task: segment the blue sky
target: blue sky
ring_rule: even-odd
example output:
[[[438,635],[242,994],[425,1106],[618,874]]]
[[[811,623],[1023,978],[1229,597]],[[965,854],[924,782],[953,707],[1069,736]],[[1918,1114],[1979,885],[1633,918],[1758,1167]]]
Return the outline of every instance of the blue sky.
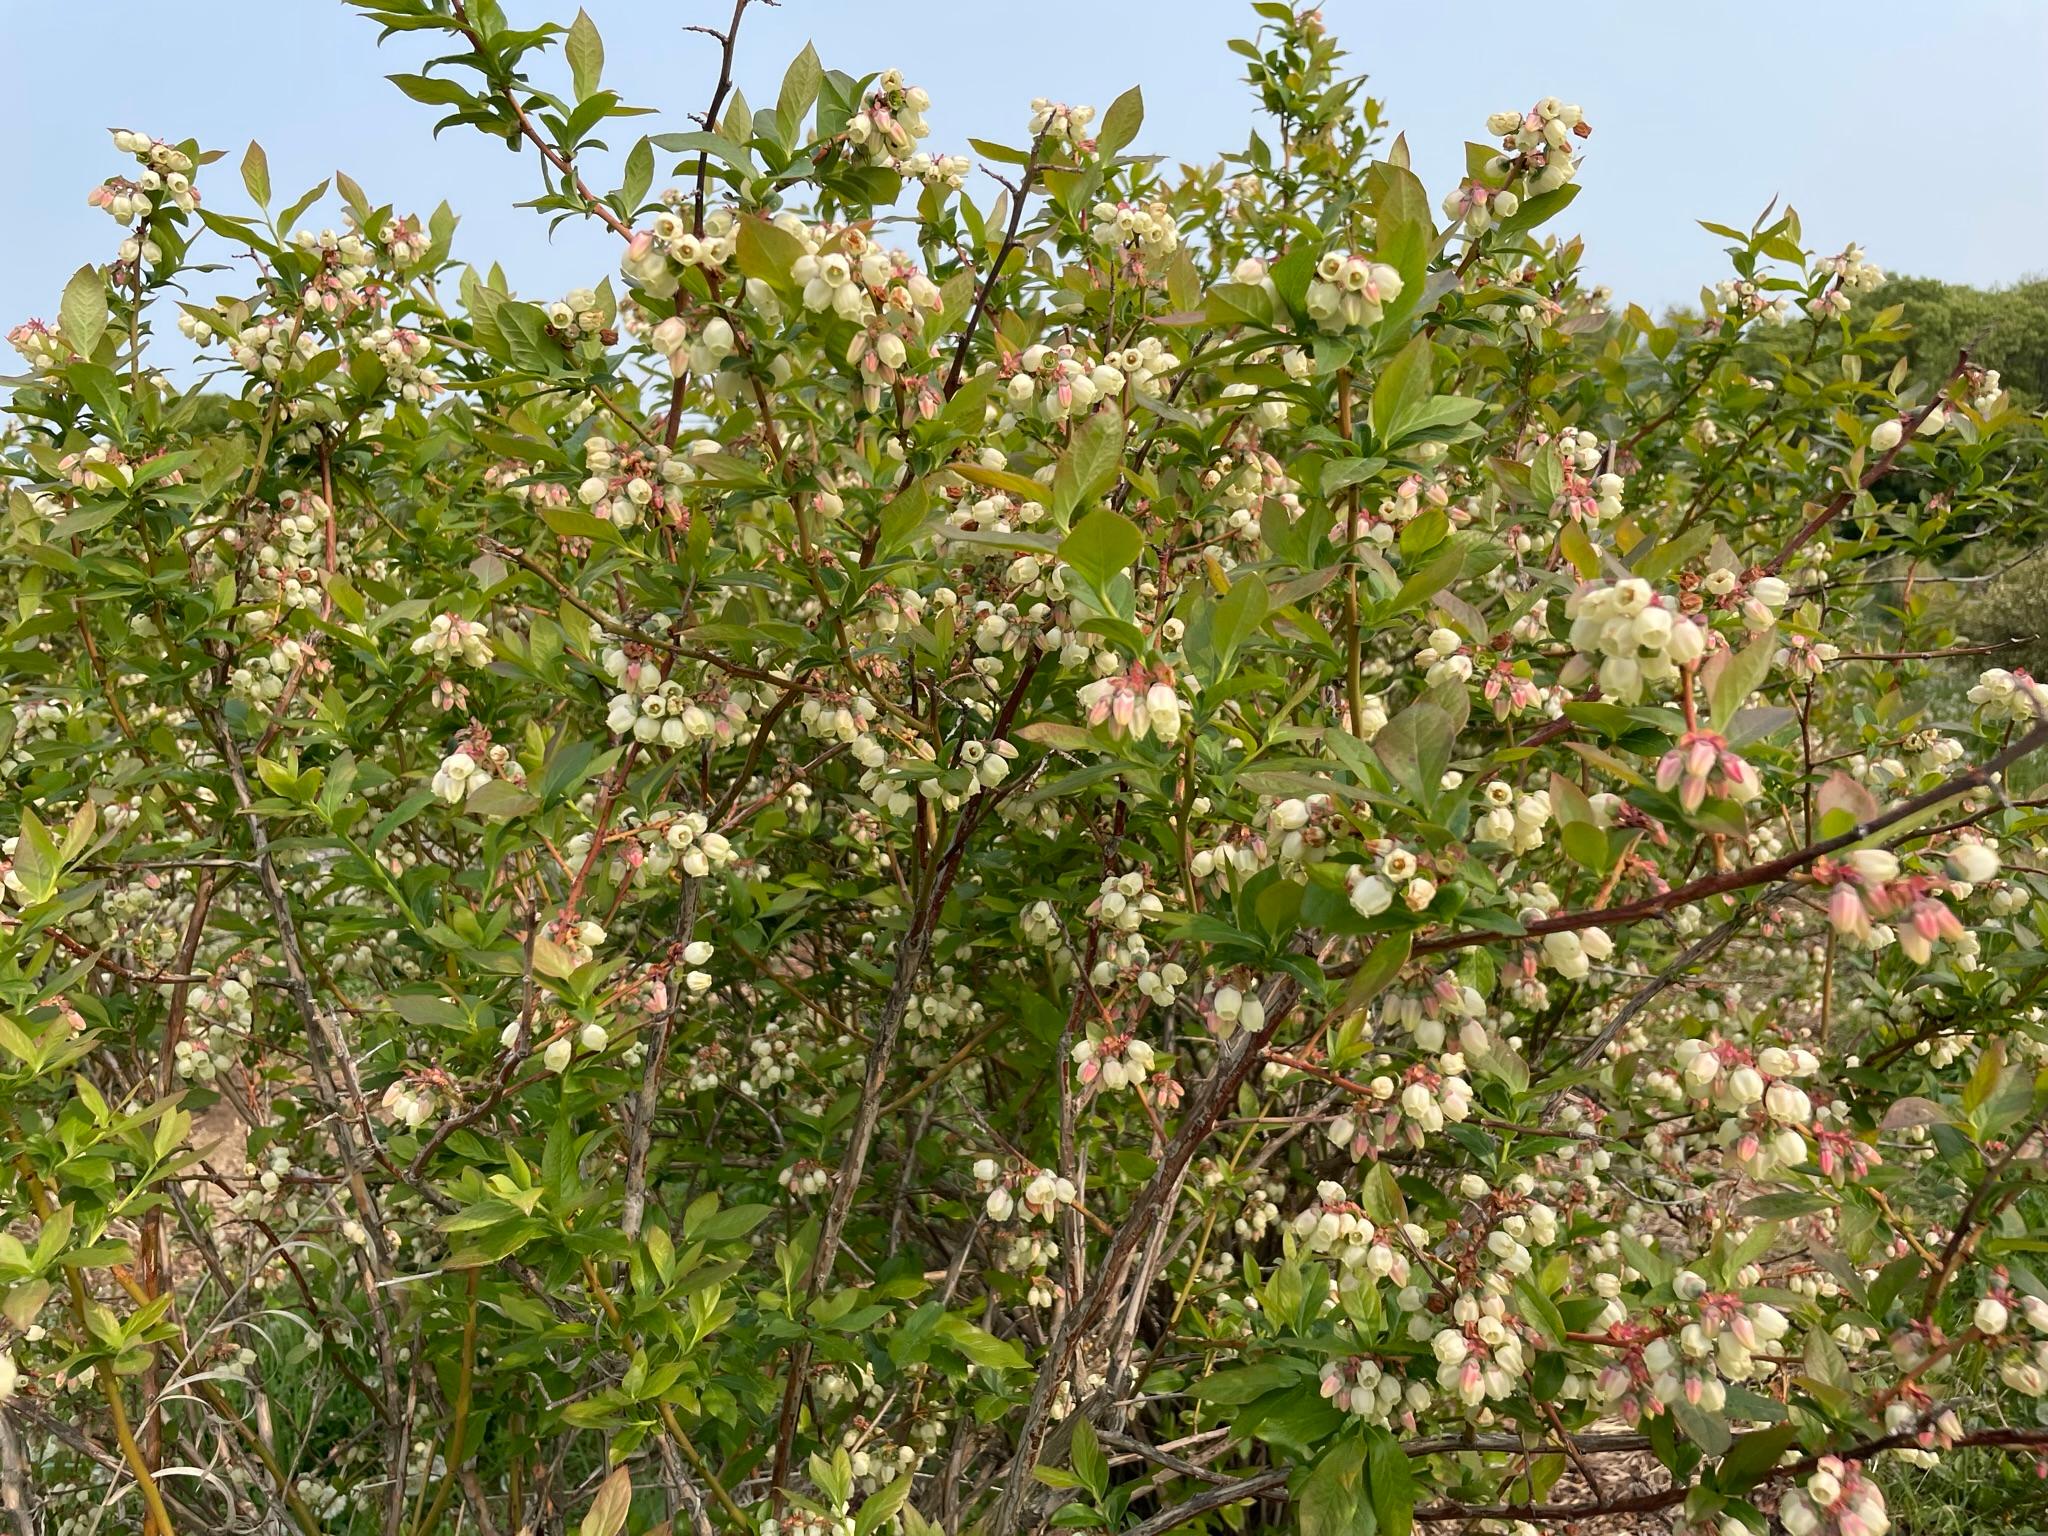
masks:
[[[1859,5],[1608,0],[1523,11],[1475,0],[1327,0],[1324,13],[1408,140],[1434,199],[1451,186],[1486,114],[1554,94],[1582,103],[1593,127],[1579,199],[1559,226],[1585,234],[1591,274],[1651,308],[1687,299],[1722,274],[1717,242],[1695,219],[1745,225],[1776,195],[1799,208],[1810,240],[1832,251],[1853,238],[1887,269],[1990,285],[2048,270],[2048,166],[2041,115],[2048,72],[2048,3],[2038,0],[1867,1]],[[417,36],[376,44],[376,28],[337,0],[0,0],[0,55],[16,61],[0,99],[0,133],[20,150],[0,199],[0,325],[52,311],[68,273],[111,252],[113,224],[83,202],[88,188],[121,167],[104,130],[121,125],[231,151],[201,182],[210,204],[233,212],[246,202],[234,167],[250,137],[264,143],[280,203],[342,166],[376,199],[425,214],[444,196],[462,217],[456,255],[501,260],[520,291],[546,298],[612,270],[613,242],[600,229],[564,227],[550,239],[544,222],[513,204],[538,190],[535,163],[465,129],[430,138],[433,110],[403,98],[382,76],[416,68],[427,54]],[[827,66],[858,74],[893,65],[934,95],[932,149],[966,151],[969,136],[1020,142],[1031,96],[1103,105],[1133,82],[1145,86],[1149,116],[1135,148],[1191,160],[1242,147],[1252,110],[1226,39],[1256,24],[1241,0],[903,0],[878,8],[830,0],[751,7],[742,30],[740,82],[755,102],[770,102],[786,62],[811,38]],[[715,80],[715,46],[683,25],[724,22],[727,0],[586,0],[608,46],[605,82],[679,131]],[[573,16],[573,0],[504,0],[515,22]],[[615,123],[620,151],[657,119]],[[974,193],[985,204],[995,188],[977,175]]]

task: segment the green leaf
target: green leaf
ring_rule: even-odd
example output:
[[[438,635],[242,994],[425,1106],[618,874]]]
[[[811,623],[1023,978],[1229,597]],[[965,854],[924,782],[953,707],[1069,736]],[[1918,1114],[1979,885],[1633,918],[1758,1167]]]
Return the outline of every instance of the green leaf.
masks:
[[[1107,508],[1100,508],[1086,516],[1061,543],[1058,550],[1058,558],[1072,568],[1092,587],[1099,591],[1117,574],[1127,569],[1142,553],[1144,542],[1141,532],[1131,520]]]
[[[1417,334],[1383,369],[1375,385],[1370,410],[1371,423],[1376,436],[1383,441],[1391,438],[1394,425],[1402,415],[1417,408],[1429,398],[1434,366],[1433,344],[1427,335]]]
[[[259,207],[267,207],[272,193],[267,157],[260,144],[252,140],[248,146],[241,164],[241,175],[246,189]]]
[[[708,1243],[736,1240],[746,1236],[774,1213],[774,1208],[764,1204],[741,1204],[713,1212],[694,1224],[686,1222],[685,1233],[690,1240]]]
[[[1479,1070],[1505,1083],[1512,1094],[1519,1096],[1528,1090],[1530,1082],[1529,1068],[1516,1048],[1506,1038],[1496,1037],[1476,1063]]]
[[[1391,612],[1399,613],[1421,605],[1464,574],[1469,542],[1462,537],[1451,540],[1425,565],[1404,581],[1391,602]]]
[[[282,763],[269,759],[258,759],[256,766],[259,780],[273,793],[283,799],[292,800],[298,799],[299,774],[292,768]]]
[[[277,227],[281,232],[289,233],[298,218],[325,194],[329,183],[326,178],[319,183],[286,208],[278,218]]]
[[[494,779],[485,783],[467,797],[462,806],[464,813],[486,820],[505,820],[526,814],[538,808],[542,803],[538,797],[522,787],[504,779]]]
[[[410,98],[427,105],[467,108],[475,104],[478,99],[476,95],[456,81],[428,75],[396,73],[386,77]]]
[[[975,1365],[999,1369],[1024,1369],[1029,1363],[1016,1344],[999,1338],[960,1315],[948,1313],[939,1318],[933,1332]]]
[[[736,238],[735,260],[743,275],[758,279],[779,290],[788,291],[794,287],[791,268],[804,253],[803,244],[796,236],[760,217],[750,216],[740,220]]]
[[[656,148],[678,153],[706,154],[742,171],[751,170],[751,160],[743,145],[719,133],[697,132],[656,134],[651,139]]]
[[[1386,1226],[1406,1222],[1408,1215],[1405,1199],[1390,1165],[1382,1161],[1375,1161],[1361,1184],[1360,1203],[1369,1218],[1379,1225]]]
[[[1880,1123],[1880,1129],[1888,1131],[1923,1125],[1953,1123],[1950,1112],[1943,1106],[1925,1097],[1910,1095],[1895,1100],[1886,1111]]]
[[[1559,536],[1559,549],[1583,578],[1592,579],[1601,569],[1600,557],[1581,524],[1575,520],[1565,524]],[[1551,457],[1545,454],[1538,462],[1548,461]]]
[[[970,148],[983,158],[997,163],[1021,166],[1031,163],[1029,154],[1022,150],[987,140],[969,137],[967,141]]]
[[[1531,229],[1553,217],[1571,203],[1580,191],[1579,183],[1569,183],[1561,187],[1525,199],[1515,213],[1499,222],[1498,229],[1502,234],[1513,235]]]
[[[1201,276],[1184,244],[1175,252],[1166,269],[1165,280],[1168,299],[1174,310],[1184,317],[1196,311],[1201,302]],[[1184,323],[1181,319],[1169,323]]]
[[[1743,1202],[1739,1209],[1742,1215],[1761,1220],[1786,1220],[1828,1209],[1833,1203],[1828,1197],[1815,1192],[1793,1190],[1773,1192],[1753,1197]]]
[[[1738,749],[1764,739],[1797,722],[1798,712],[1786,706],[1764,706],[1748,708],[1739,708],[1731,720],[1726,735],[1730,747]]]
[[[1753,1486],[1775,1467],[1783,1453],[1796,1442],[1797,1427],[1789,1422],[1739,1436],[1721,1461],[1714,1477],[1714,1484],[1722,1493],[1739,1494]]]
[[[645,199],[653,178],[655,164],[652,144],[650,138],[642,137],[629,153],[625,166],[620,198],[628,210],[636,209]]]
[[[1486,401],[1454,395],[1433,395],[1412,405],[1390,423],[1384,434],[1385,444],[1391,447],[1466,424],[1485,410]]]
[[[1210,289],[1204,313],[1209,324],[1223,326],[1235,326],[1248,322],[1263,326],[1271,324],[1273,319],[1271,298],[1262,286],[1233,282],[1219,283]]]
[[[1104,495],[1116,482],[1124,442],[1125,424],[1121,415],[1112,405],[1089,416],[1074,432],[1066,452],[1062,456],[1055,473],[1050,506],[1055,518],[1064,523],[1076,509]]]
[[[1298,321],[1307,319],[1306,294],[1314,275],[1319,256],[1316,241],[1298,236],[1293,238],[1284,254],[1269,268],[1268,275],[1290,312]]]
[[[1560,841],[1567,856],[1575,863],[1596,874],[1604,874],[1610,865],[1612,849],[1606,834],[1598,827],[1586,822],[1568,822],[1560,827]]]
[[[1192,1394],[1198,1401],[1228,1406],[1244,1405],[1296,1380],[1295,1373],[1278,1362],[1266,1361],[1258,1364],[1214,1373],[1197,1381],[1192,1388]]]
[[[1107,1516],[1100,1511],[1079,1502],[1070,1502],[1055,1510],[1048,1522],[1051,1527],[1062,1530],[1108,1528],[1110,1523]]]
[[[1394,981],[1412,953],[1413,932],[1405,930],[1382,938],[1362,960],[1346,988],[1343,1007],[1347,1011],[1357,1011]]]
[[[1671,1411],[1679,1427],[1691,1441],[1711,1456],[1719,1456],[1728,1449],[1733,1439],[1726,1420],[1718,1414],[1711,1414],[1681,1399],[1671,1405]]]
[[[90,844],[98,824],[97,804],[89,798],[82,801],[70,821],[59,854],[60,862],[68,868]]]
[[[1649,581],[1659,581],[1675,572],[1686,562],[1709,547],[1715,535],[1712,527],[1699,527],[1688,533],[1660,542],[1648,543],[1631,552],[1629,567],[1635,574]]]
[[[1547,786],[1556,819],[1563,825],[1580,824],[1597,825],[1597,817],[1587,795],[1576,783],[1553,770]]]
[[[1455,698],[1449,689],[1439,689],[1415,701],[1394,716],[1370,744],[1389,775],[1422,803],[1430,802],[1437,793],[1459,732],[1463,729],[1466,704],[1463,685],[1453,685]]]
[[[807,41],[803,49],[786,70],[778,95],[777,112],[793,138],[801,127],[805,115],[818,96],[823,78],[822,66],[813,44]]]
[[[13,877],[21,885],[22,905],[33,905],[46,900],[54,893],[62,865],[57,845],[33,810],[24,805],[20,812],[18,840],[13,859]]]
[[[1675,1264],[1631,1234],[1619,1233],[1617,1238],[1623,1254],[1630,1267],[1640,1273],[1650,1285],[1669,1284],[1675,1273]]]
[[[1270,596],[1264,579],[1255,572],[1247,572],[1233,581],[1228,592],[1215,603],[1210,628],[1210,642],[1217,654],[1220,674],[1228,674],[1237,649],[1263,624],[1270,608]]]
[[[1329,1448],[1304,1480],[1294,1502],[1300,1536],[1375,1536],[1378,1518],[1366,1496],[1365,1484],[1366,1444],[1357,1435],[1347,1435]]]
[[[1529,1276],[1520,1276],[1514,1282],[1514,1291],[1519,1312],[1525,1321],[1535,1328],[1549,1347],[1560,1348],[1564,1346],[1566,1329],[1562,1316],[1552,1299],[1536,1287]]]
[[[1401,298],[1385,310],[1388,318],[1411,312],[1421,300],[1429,253],[1435,237],[1426,189],[1410,170],[1382,160],[1371,165],[1366,178],[1366,190],[1376,222],[1379,259],[1395,267],[1404,281]]]
[[[1025,501],[1042,502],[1047,492],[1047,487],[1037,481],[1009,470],[997,469],[962,460],[948,466],[948,471],[972,483],[1004,491]]]
[[[1409,1536],[1413,1528],[1416,1493],[1408,1456],[1390,1431],[1375,1425],[1367,1430],[1368,1454],[1366,1476],[1372,1510],[1377,1518],[1381,1536]]]
[[[1386,467],[1387,460],[1381,457],[1331,459],[1324,464],[1319,481],[1320,488],[1327,497],[1337,491],[1367,480]]]
[[[588,539],[602,543],[616,543],[620,540],[617,526],[575,506],[559,507],[543,504],[537,508],[542,521],[551,529],[564,537]]]
[[[1563,467],[1557,454],[1550,452],[1539,453],[1530,471],[1530,488],[1537,505],[1546,507],[1555,503],[1563,491]],[[1577,527],[1575,522],[1568,526]]]
[[[1096,135],[1097,153],[1105,159],[1113,156],[1134,139],[1143,121],[1144,105],[1141,88],[1133,86],[1115,99],[1103,115]]]
[[[1405,556],[1413,557],[1426,553],[1442,542],[1450,533],[1450,520],[1444,508],[1428,506],[1402,528],[1398,540],[1399,551]],[[1438,602],[1449,601],[1448,594],[1438,593]]]
[[[932,503],[928,482],[920,478],[912,482],[881,509],[878,552],[885,557],[898,551],[912,542],[931,515]]]
[[[1706,670],[1713,725],[1723,731],[1768,675],[1776,649],[1775,630],[1773,626],[1761,632],[1742,651],[1732,654],[1720,652]]]
[[[439,995],[407,992],[391,994],[387,999],[394,1012],[410,1023],[424,1027],[466,1027],[471,1020],[467,1010]]]
[[[1808,1333],[1803,1355],[1807,1375],[1821,1384],[1845,1390],[1850,1386],[1852,1378],[1845,1355],[1826,1329],[1815,1328]]]
[[[604,62],[604,47],[596,25],[585,10],[579,8],[576,18],[570,25],[563,45],[565,57],[570,65],[574,95],[579,103],[597,91]]]
[[[903,1509],[912,1487],[912,1474],[906,1474],[868,1497],[863,1503],[855,1519],[854,1536],[873,1536]]]
[[[1825,840],[1840,836],[1879,815],[1881,808],[1875,797],[1865,786],[1843,771],[1836,769],[1822,785],[1816,795],[1816,806],[1818,813],[1818,835]]]
[[[504,339],[510,361],[521,370],[538,374],[548,374],[560,371],[564,364],[564,355],[560,343],[548,334],[547,315],[535,305],[510,300],[499,303],[493,316]]]
[[[1085,1416],[1077,1416],[1072,1440],[1071,1459],[1073,1469],[1084,1485],[1099,1501],[1106,1494],[1109,1484],[1109,1466],[1093,1426]]]
[[[97,267],[88,265],[80,268],[65,285],[60,304],[60,326],[65,337],[82,357],[90,357],[107,328],[108,311],[105,282]]]

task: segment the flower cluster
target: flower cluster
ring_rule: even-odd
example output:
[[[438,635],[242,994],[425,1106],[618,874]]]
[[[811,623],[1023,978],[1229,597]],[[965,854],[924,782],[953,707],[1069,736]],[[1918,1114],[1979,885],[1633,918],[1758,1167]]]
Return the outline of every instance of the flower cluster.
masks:
[[[1500,111],[1487,117],[1486,130],[1501,142],[1500,152],[1487,158],[1479,175],[1469,176],[1442,202],[1445,216],[1462,225],[1469,238],[1481,236],[1498,221],[1512,219],[1521,211],[1524,200],[1553,192],[1576,180],[1578,169],[1573,140],[1585,140],[1592,131],[1579,106],[1547,96],[1526,112]]]
[[[1861,247],[1852,242],[1843,251],[1816,264],[1816,271],[1831,280],[1821,293],[1808,302],[1808,309],[1817,319],[1845,315],[1851,307],[1852,295],[1868,292],[1882,286],[1886,279],[1884,271],[1869,260]]]
[[[1763,789],[1755,768],[1730,748],[1722,734],[1709,730],[1688,730],[1680,736],[1675,746],[1659,760],[1655,781],[1658,789],[1667,793],[1677,788],[1681,806],[1688,812],[1696,811],[1710,797],[1744,803],[1758,798]]]
[[[1570,643],[1581,656],[1597,661],[1598,682],[1604,696],[1625,703],[1639,702],[1647,686],[1675,682],[1681,669],[1697,663],[1708,649],[1710,630],[1640,578],[1629,578],[1615,582],[1582,585],[1566,603],[1565,614],[1570,623]]]
[[[1439,1388],[1452,1395],[1469,1409],[1513,1396],[1530,1361],[1515,1321],[1501,1296],[1490,1291],[1481,1298],[1462,1293],[1451,1306],[1449,1326],[1432,1327],[1425,1314],[1417,1314],[1412,1331],[1426,1341],[1438,1364],[1436,1379]]]
[[[1391,265],[1354,252],[1329,251],[1319,259],[1305,299],[1308,313],[1322,331],[1334,332],[1376,325],[1382,317],[1385,306],[1400,298],[1404,285],[1400,273]]]
[[[1549,792],[1539,789],[1519,793],[1507,781],[1495,779],[1481,786],[1480,801],[1485,808],[1472,824],[1474,841],[1504,846],[1517,854],[1526,854],[1543,847],[1546,829],[1554,814]]]
[[[1917,965],[1930,961],[1934,944],[1940,941],[1968,945],[1971,941],[1953,908],[1937,894],[1941,882],[1927,876],[1906,875],[1897,856],[1884,848],[1861,848],[1839,861],[1821,860],[1814,865],[1813,880],[1829,889],[1828,919],[1837,933],[1876,950],[1894,942]],[[1999,866],[1996,850],[1978,841],[1958,845],[1952,856],[1964,887],[1994,878]]]
[[[1100,400],[1118,398],[1126,389],[1142,391],[1155,380],[1181,366],[1181,362],[1157,336],[1149,337],[1102,360],[1094,360],[1070,342],[1054,346],[1036,342],[1003,363],[1006,397],[1014,409],[1030,409],[1047,421],[1057,422],[1089,414]]]
[[[1157,262],[1179,248],[1180,238],[1171,207],[1162,200],[1141,203],[1126,201],[1096,203],[1091,210],[1091,233],[1096,241],[1106,246],[1131,246],[1140,257]]]
[[[596,517],[623,529],[637,526],[645,517],[655,516],[671,527],[687,526],[688,510],[679,499],[678,488],[689,483],[693,475],[691,458],[716,451],[716,442],[699,439],[679,453],[660,445],[648,451],[619,447],[601,434],[591,433],[583,443],[585,477],[576,490],[577,499]],[[715,371],[715,361],[705,371]],[[729,345],[730,329],[725,334]]]
[[[983,1207],[990,1220],[1004,1222],[1021,1210],[1024,1221],[1053,1222],[1061,1208],[1077,1205],[1079,1197],[1076,1185],[1068,1178],[1029,1166],[1007,1167],[986,1156],[973,1163],[972,1172],[976,1184],[987,1192]]]
[[[427,657],[438,667],[449,667],[458,660],[473,668],[486,668],[494,658],[487,624],[446,611],[433,618],[427,630],[415,638],[410,647],[412,654]]]
[[[452,752],[445,755],[430,781],[434,793],[451,805],[460,805],[479,789],[494,779],[501,779],[516,785],[525,781],[525,768],[506,746],[489,741],[488,731],[472,725]]]
[[[1031,99],[1028,131],[1031,136],[1078,148],[1088,145],[1086,130],[1097,114],[1093,106],[1070,106],[1041,97]]]
[[[1157,1055],[1147,1042],[1131,1034],[1106,1032],[1091,1028],[1086,1038],[1077,1041],[1071,1049],[1071,1058],[1078,1068],[1079,1081],[1085,1086],[1093,1086],[1099,1081],[1104,1089],[1114,1091],[1127,1087],[1135,1088],[1146,1082],[1153,1073]]]
[[[923,114],[932,102],[928,93],[920,87],[906,85],[900,70],[888,69],[877,76],[858,111],[850,118],[843,132],[847,142],[863,160],[901,170],[907,158],[916,151],[917,142],[930,134]]]
[[[2048,717],[2048,688],[2037,682],[2023,669],[1992,668],[1985,671],[1967,694],[1968,700],[1990,720],[2033,725]]]
[[[1778,1505],[1778,1518],[1790,1536],[1884,1536],[1891,1526],[1883,1493],[1856,1463],[1825,1455],[1801,1487],[1788,1491]]]
[[[1161,663],[1149,668],[1134,660],[1128,667],[1081,686],[1075,699],[1090,727],[1106,725],[1112,735],[1140,742],[1149,736],[1171,744],[1180,734],[1185,707],[1175,689],[1172,669]]]

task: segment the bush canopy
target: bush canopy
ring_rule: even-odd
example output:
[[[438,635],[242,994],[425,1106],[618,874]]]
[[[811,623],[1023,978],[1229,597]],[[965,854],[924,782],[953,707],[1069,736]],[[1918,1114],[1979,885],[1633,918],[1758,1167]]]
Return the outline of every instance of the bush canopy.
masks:
[[[442,206],[420,217],[350,179],[273,189],[264,156],[116,131],[112,251],[21,327],[5,437],[0,1118],[0,1520],[20,1530],[807,1535],[1298,1527],[1308,1536],[1403,1536],[1418,1524],[1532,1532],[1600,1512],[1662,1513],[1688,1531],[1879,1536],[1898,1477],[1961,1448],[2048,1452],[2046,893],[2048,694],[1932,599],[2040,532],[2040,431],[1963,344],[1909,382],[1902,317],[1863,252],[1813,253],[1789,208],[1724,227],[1729,269],[1691,318],[1663,322],[1582,281],[1567,216],[1598,111],[1544,97],[1477,122],[1459,182],[1431,190],[1315,12],[1264,2],[1239,53],[1263,116],[1247,145],[1203,167],[1145,154],[1144,100],[1020,106],[1015,142],[944,144],[948,93],[799,55],[768,104],[732,88],[747,0],[734,6],[703,113],[640,138],[593,20],[516,25],[495,0],[354,0],[405,60],[404,95],[532,155],[539,214],[614,232],[618,267],[561,298],[518,297]]]

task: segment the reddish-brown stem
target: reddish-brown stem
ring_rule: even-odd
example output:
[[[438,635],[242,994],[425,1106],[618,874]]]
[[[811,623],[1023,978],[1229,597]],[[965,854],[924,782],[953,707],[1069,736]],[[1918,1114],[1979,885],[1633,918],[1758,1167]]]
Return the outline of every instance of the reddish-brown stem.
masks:
[[[574,168],[573,162],[554,147],[540,132],[518,99],[516,86],[508,83],[499,91],[513,114],[520,131],[581,198],[586,212],[597,217],[621,237],[630,239],[633,231],[584,182]],[[471,23],[462,0],[454,0],[453,10],[457,28],[480,56],[488,57],[488,50]]]
[[[1955,364],[1933,392],[1927,404],[1900,423],[1902,430],[1900,439],[1871,465],[1854,485],[1845,488],[1827,502],[1762,569],[1764,574],[1777,574],[1795,553],[1842,514],[1861,491],[1867,489],[1888,472],[1898,456],[1914,438],[1930,414],[1944,402],[1946,388],[1963,373],[1969,362],[1969,352],[1966,348],[1959,352]]]
[[[1030,156],[1013,191],[1012,205],[1004,238],[979,288],[963,329],[945,382],[944,393],[950,399],[960,387],[974,335],[986,313],[991,293],[1007,260],[1017,246],[1025,202],[1035,170],[1038,145],[1034,142]]]
[[[1706,898],[1776,881],[1833,853],[1848,848],[1964,793],[1991,784],[2007,766],[2048,744],[2048,722],[2035,727],[1985,763],[1954,776],[1933,789],[1907,799],[1882,814],[1843,833],[1764,862],[1713,874],[1637,901],[1534,920],[1524,925],[1521,937],[1537,937],[1547,933],[1638,922]],[[1417,939],[1412,950],[1417,955],[1448,952],[1502,940],[1497,930],[1472,930]]]

